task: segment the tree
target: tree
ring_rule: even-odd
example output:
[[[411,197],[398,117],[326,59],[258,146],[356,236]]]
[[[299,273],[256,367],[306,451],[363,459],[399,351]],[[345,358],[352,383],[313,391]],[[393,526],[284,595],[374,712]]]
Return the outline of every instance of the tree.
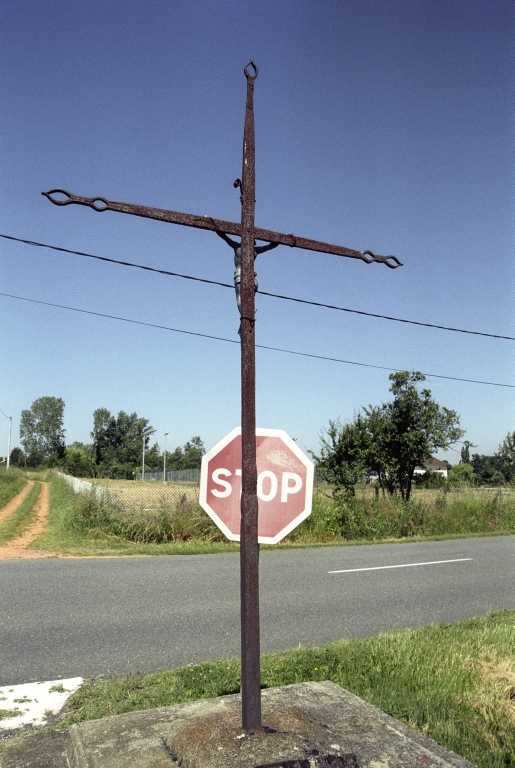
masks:
[[[499,447],[496,456],[502,466],[500,470],[503,474],[507,482],[511,481],[515,474],[515,431],[507,434],[504,440]]]
[[[469,441],[467,440],[463,442],[463,446],[461,450],[461,455],[460,462],[466,464],[470,464],[471,460],[470,455],[470,448],[478,447]]]
[[[502,474],[503,462],[498,455],[490,456],[474,454],[471,460],[471,464],[473,467],[475,476],[479,485],[486,485],[497,484],[499,472]],[[496,481],[492,482],[494,477],[496,477]]]
[[[418,390],[418,384],[426,379],[420,372],[400,372],[389,375],[393,400],[380,406],[364,408],[352,424],[342,425],[337,422],[331,422],[327,433],[329,440],[322,441],[322,451],[316,467],[324,472],[332,471],[335,478],[340,474],[340,483],[349,489],[353,477],[362,473],[364,466],[377,473],[380,486],[392,495],[399,492],[405,501],[410,498],[415,468],[422,465],[439,449],[445,449],[460,439],[464,432],[459,425],[459,418],[456,412],[440,406],[434,401],[428,389]]]
[[[12,449],[10,456],[10,465],[18,467],[24,467],[26,464],[26,457],[25,455],[20,447],[16,447]]]
[[[200,468],[202,457],[205,452],[205,450],[203,442],[199,436],[195,436],[183,446],[183,455],[182,468],[187,469]]]
[[[450,468],[448,475],[449,484],[458,484],[462,483],[471,484],[474,482],[474,469],[472,465],[461,461],[460,463]]]
[[[67,447],[64,454],[61,464],[62,470],[76,477],[92,477],[92,455],[87,453],[79,448]]]
[[[159,446],[156,441],[145,453],[145,471],[158,471],[163,469],[163,455],[161,454]],[[169,454],[167,450],[167,467],[168,465],[168,460]]]
[[[101,408],[96,410],[93,415],[93,430],[91,434],[93,441],[94,460],[98,473],[102,475],[132,479],[137,468],[141,466],[143,443],[148,447],[149,437],[156,432],[147,419],[140,417],[136,413],[130,414],[120,411],[117,417],[113,416],[107,409]]]
[[[366,470],[366,461],[368,445],[367,432],[363,429],[362,418],[358,416],[355,423],[342,424],[339,419],[329,421],[329,426],[320,434],[321,445],[320,456],[310,452],[316,463],[317,473],[330,484],[334,485],[336,494],[343,493],[348,496],[355,496],[354,487],[359,478]]]
[[[21,411],[20,432],[20,437],[29,466],[37,466],[45,460],[55,463],[56,459],[61,459],[65,450],[63,418],[65,403],[61,398],[49,397],[42,397],[34,401],[30,409]]]
[[[459,427],[459,418],[456,412],[440,406],[432,399],[431,392],[427,389],[419,390],[417,385],[426,379],[421,372],[406,372],[391,373],[389,378],[392,383],[390,390],[394,396],[393,401],[383,404],[380,408],[365,410],[369,418],[370,449],[369,458],[371,468],[378,472],[380,482],[392,494],[398,490],[406,501],[410,498],[415,468],[423,465],[438,450],[447,448],[461,438],[465,432]]]
[[[204,444],[199,435],[195,436],[182,447],[177,446],[173,452],[167,452],[166,461],[167,469],[174,470],[200,468],[202,457],[205,452]]]

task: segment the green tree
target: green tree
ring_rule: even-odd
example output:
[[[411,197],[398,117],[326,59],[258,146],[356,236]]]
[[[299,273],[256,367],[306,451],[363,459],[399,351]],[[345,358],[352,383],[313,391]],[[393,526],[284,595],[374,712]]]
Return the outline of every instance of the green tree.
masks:
[[[461,461],[460,463],[450,468],[448,475],[449,484],[458,484],[462,483],[471,484],[474,482],[474,469],[472,465]]]
[[[461,438],[465,432],[459,427],[459,418],[456,412],[440,406],[433,400],[430,390],[426,389],[419,390],[418,384],[426,379],[421,372],[406,372],[391,373],[389,378],[392,383],[390,390],[394,396],[392,401],[383,405],[378,409],[370,409],[366,412],[369,417],[369,428],[371,450],[369,455],[370,467],[378,472],[380,480],[391,494],[399,490],[404,500],[410,499],[415,468],[422,465],[438,450],[447,448]]]
[[[116,418],[107,409],[101,408],[96,410],[93,415],[93,432],[92,430],[94,460],[97,473],[105,476],[131,479],[141,464],[142,459],[143,441],[147,447],[151,435],[155,433],[154,429],[145,418],[139,417],[136,413],[128,414],[121,410]]]
[[[490,456],[475,454],[472,457],[471,462],[477,482],[481,485],[490,485],[494,476],[498,476],[499,471],[502,475],[503,463],[498,455]]]
[[[183,468],[186,469],[200,468],[202,457],[205,452],[205,450],[203,442],[199,436],[195,436],[183,446]]]
[[[463,442],[463,446],[461,450],[461,455],[460,462],[466,464],[471,464],[470,449],[476,447],[472,442],[467,440]]]
[[[515,474],[515,431],[507,434],[504,440],[501,444],[495,456],[499,461],[501,465],[500,472],[501,470],[506,481],[510,482],[513,478]]]
[[[173,452],[167,452],[167,459],[166,463],[167,469],[174,470],[200,468],[202,457],[205,452],[204,444],[199,435],[195,436],[182,447],[178,446]]]
[[[161,454],[159,446],[156,441],[145,453],[145,471],[157,471],[162,470],[163,466],[163,455]],[[168,460],[170,455],[167,450],[167,467],[168,465]]]
[[[30,409],[21,411],[20,432],[20,439],[27,457],[27,464],[34,467],[46,461],[54,464],[63,457],[65,449],[63,418],[65,403],[61,398],[51,397],[42,397],[34,401]]]
[[[354,487],[359,478],[366,470],[367,451],[369,447],[368,436],[363,427],[362,419],[359,415],[354,423],[342,424],[339,419],[329,421],[329,426],[323,430],[320,436],[321,446],[320,455],[311,454],[315,461],[317,473],[330,484],[334,485],[336,494],[343,493],[348,496],[354,496],[355,492]]]
[[[26,457],[21,448],[20,447],[16,447],[12,449],[10,456],[10,465],[18,467],[24,467],[26,463]]]
[[[418,386],[426,377],[419,372],[398,372],[390,375],[392,400],[380,406],[364,408],[352,424],[342,425],[337,422],[331,422],[327,433],[329,439],[322,443],[322,451],[318,465],[322,470],[340,467],[342,486],[349,488],[353,477],[362,473],[364,466],[377,473],[380,486],[391,494],[400,493],[405,501],[410,498],[415,468],[422,465],[439,449],[445,449],[460,439],[464,432],[459,425],[459,418],[456,412],[440,406],[434,401],[428,389],[419,390]]]
[[[67,447],[64,454],[61,464],[62,470],[76,477],[92,477],[92,454],[88,455],[86,452],[79,448]]]

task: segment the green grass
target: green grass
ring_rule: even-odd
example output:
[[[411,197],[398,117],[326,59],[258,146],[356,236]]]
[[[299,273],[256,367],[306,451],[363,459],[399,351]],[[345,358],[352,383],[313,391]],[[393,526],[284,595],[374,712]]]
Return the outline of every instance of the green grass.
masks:
[[[333,643],[319,648],[299,648],[286,652],[261,656],[262,687],[270,687],[310,681],[331,680],[398,719],[421,731],[482,768],[504,768],[515,765],[515,611],[501,611],[477,619],[390,632],[371,638]],[[88,681],[69,699],[67,718],[62,727],[86,720],[238,692],[240,684],[240,663],[234,660],[195,665],[145,676],[134,675],[121,679],[99,679]]]
[[[314,495],[312,515],[288,536],[289,541],[328,541],[336,539],[350,541],[378,541],[390,539],[407,539],[470,535],[478,535],[515,532],[515,495],[475,491],[471,489],[460,492],[415,492],[412,500],[406,503],[401,498],[385,496],[375,497],[372,488],[357,490],[356,497],[349,499],[333,500],[330,490],[319,489]]]
[[[0,509],[3,507],[23,489],[27,482],[26,478],[20,471],[15,468],[7,470],[4,468],[0,468]]]
[[[57,553],[77,556],[154,555],[177,554],[204,554],[217,552],[238,551],[238,545],[225,541],[212,542],[208,539],[204,540],[189,539],[185,541],[172,541],[165,543],[148,543],[128,540],[98,526],[99,520],[95,520],[92,529],[84,524],[84,502],[63,479],[54,474],[48,478],[50,494],[50,512],[48,529],[32,543],[31,547]],[[97,511],[99,515],[103,514],[101,506]],[[91,508],[89,512],[91,523]]]
[[[421,492],[409,504],[387,497],[376,500],[372,489],[358,490],[356,499],[350,502],[335,503],[328,488],[315,489],[312,515],[273,549],[424,540],[483,535],[503,535],[515,532],[515,496],[496,494]],[[138,509],[122,513],[113,506],[99,502],[91,496],[76,495],[68,484],[54,473],[48,476],[51,499],[50,520],[48,530],[30,546],[60,554],[86,556],[201,554],[238,551],[240,545],[227,541],[197,504],[188,501],[174,505],[167,503],[149,512]]]
[[[22,534],[24,530],[28,527],[34,518],[35,514],[33,510],[41,489],[41,483],[35,483],[24,501],[4,523],[0,525],[0,545]]]
[[[0,721],[5,719],[9,719],[14,717],[21,716],[25,713],[24,712],[19,710],[10,710],[0,709]]]

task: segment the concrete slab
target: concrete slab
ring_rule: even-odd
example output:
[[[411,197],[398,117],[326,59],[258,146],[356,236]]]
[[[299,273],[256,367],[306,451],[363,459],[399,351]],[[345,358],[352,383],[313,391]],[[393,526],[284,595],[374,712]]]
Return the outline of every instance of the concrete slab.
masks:
[[[34,732],[18,734],[0,741],[0,764],[2,768],[70,768],[66,755],[69,743],[69,731],[46,731],[42,732],[34,731]]]
[[[245,733],[241,728],[241,696],[234,695],[140,712],[130,713],[71,726],[67,756],[70,768],[204,768],[340,768],[475,768],[471,763],[330,682],[312,682],[262,691],[263,728]]]

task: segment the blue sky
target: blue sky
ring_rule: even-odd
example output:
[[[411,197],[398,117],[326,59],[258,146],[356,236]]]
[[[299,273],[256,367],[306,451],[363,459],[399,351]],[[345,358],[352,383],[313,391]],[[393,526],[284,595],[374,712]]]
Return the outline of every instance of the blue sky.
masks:
[[[239,195],[231,183],[240,174],[246,85],[243,68],[251,56],[260,70],[255,86],[256,150],[256,226],[398,257],[405,265],[399,269],[281,247],[257,258],[260,290],[353,309],[498,335],[515,336],[513,235],[514,193],[514,4],[503,0],[351,0],[219,2],[170,0],[77,3],[4,0],[1,30],[1,233],[222,282],[232,282],[232,251],[212,233],[75,206],[54,207],[39,193],[57,186],[81,194],[240,221]],[[13,445],[18,444],[19,413],[41,395],[64,398],[66,440],[88,442],[95,408],[136,412],[154,425],[158,442],[174,447],[199,434],[209,449],[240,422],[239,345],[69,311],[2,296],[0,409],[13,419]],[[238,317],[233,290],[105,263],[0,239],[0,292],[237,341]],[[421,327],[257,296],[257,343],[375,366],[515,385],[514,342]],[[361,407],[389,399],[389,371],[257,349],[257,425],[286,430],[303,449],[318,449],[320,431],[332,418],[351,419]],[[492,453],[514,425],[515,388],[480,385],[428,376],[427,384],[438,403],[459,412],[462,425],[479,453]],[[7,442],[7,421],[0,421],[0,445]],[[446,456],[453,464],[460,455],[451,451]]]

